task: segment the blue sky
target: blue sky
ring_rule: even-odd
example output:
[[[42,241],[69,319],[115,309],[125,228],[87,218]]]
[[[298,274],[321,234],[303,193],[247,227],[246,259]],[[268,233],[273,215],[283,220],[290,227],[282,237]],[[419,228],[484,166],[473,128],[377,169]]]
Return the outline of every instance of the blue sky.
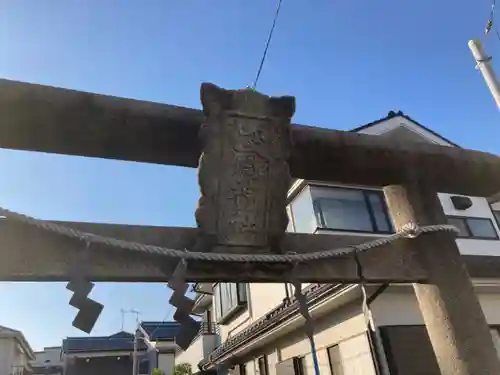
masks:
[[[380,0],[376,1],[285,0],[258,89],[271,95],[294,94],[298,100],[295,122],[339,129],[348,129],[385,116],[389,110],[401,110],[427,126],[465,147],[500,153],[499,114],[469,52],[467,41],[482,34],[490,8],[490,1]],[[22,0],[0,1],[0,77],[199,108],[199,84],[206,80],[227,88],[242,88],[253,81],[275,9],[273,0],[194,0],[176,1],[154,0],[101,1],[59,0],[44,1]],[[194,226],[193,214],[198,196],[195,170],[142,164],[1,150],[0,167],[4,177],[0,189],[0,205],[40,218],[51,219],[180,226]],[[0,324],[22,330],[35,349],[59,344],[64,336],[81,334],[70,326],[76,311],[67,304],[70,296],[64,284],[0,283],[2,302]],[[163,284],[97,284],[93,297],[106,305],[94,334],[109,334],[119,330],[121,325],[120,308],[141,310],[144,320],[162,320],[172,312],[168,305],[169,291]],[[486,43],[487,51],[500,61],[500,41],[492,34]],[[135,317],[128,315],[125,326],[131,330]]]

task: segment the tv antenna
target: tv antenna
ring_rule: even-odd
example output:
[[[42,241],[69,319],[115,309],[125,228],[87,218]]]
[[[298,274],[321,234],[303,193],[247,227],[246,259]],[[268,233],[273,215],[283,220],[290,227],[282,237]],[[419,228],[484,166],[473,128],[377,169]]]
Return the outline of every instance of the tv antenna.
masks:
[[[120,310],[121,314],[121,331],[125,330],[124,329],[125,315],[128,314],[134,314],[136,317],[136,325],[138,325],[140,320],[139,318],[142,314],[141,312],[134,309],[124,310],[126,309],[122,309]]]

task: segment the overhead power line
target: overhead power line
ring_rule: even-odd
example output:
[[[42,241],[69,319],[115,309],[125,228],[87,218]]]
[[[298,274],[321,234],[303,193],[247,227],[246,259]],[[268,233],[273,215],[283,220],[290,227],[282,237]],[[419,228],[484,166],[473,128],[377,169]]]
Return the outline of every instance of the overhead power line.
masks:
[[[277,8],[275,14],[273,21],[272,26],[269,32],[268,37],[262,57],[256,75],[252,88],[255,89],[258,83],[261,73],[264,64],[267,56],[267,54],[274,31],[280,11],[282,3],[282,0],[278,0]]]
[[[492,0],[492,3],[490,11],[489,16],[485,29],[484,33],[486,37],[488,36],[492,28],[493,28],[498,39],[500,40],[500,33],[497,27],[496,28],[495,18],[495,14],[496,0]]]

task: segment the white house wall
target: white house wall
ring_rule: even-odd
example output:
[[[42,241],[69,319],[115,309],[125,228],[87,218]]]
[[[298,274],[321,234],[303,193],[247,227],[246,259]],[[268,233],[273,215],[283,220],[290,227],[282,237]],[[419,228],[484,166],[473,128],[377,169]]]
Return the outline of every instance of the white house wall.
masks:
[[[198,367],[197,366],[201,359],[209,355],[215,348],[218,340],[216,335],[201,335],[192,343],[186,351],[182,351],[181,353],[176,355],[175,362],[177,364],[186,363],[190,364],[194,372],[196,372]]]
[[[486,198],[482,197],[468,197],[472,200],[472,205],[469,209],[463,210],[456,210],[452,203],[451,198],[454,194],[437,193],[444,211],[447,216],[457,216],[483,218],[490,219],[500,238],[500,229],[491,208],[500,210],[500,202],[491,207]],[[457,244],[462,254],[467,255],[481,255],[500,256],[500,240],[485,240],[461,238],[457,238]],[[343,235],[350,235],[372,237],[375,235],[369,233],[351,233],[343,231],[322,230],[320,229],[315,232],[318,234]],[[325,186],[341,187],[346,185],[332,184],[321,184]],[[366,189],[366,187],[360,187],[349,185],[348,187],[353,188]]]
[[[11,375],[13,369],[15,352],[14,348],[15,344],[13,339],[9,338],[0,338],[0,375]]]
[[[500,234],[499,228],[487,199],[482,197],[469,197],[472,201],[472,206],[466,210],[456,210],[453,205],[450,198],[453,195],[449,194],[439,193],[439,197],[445,213],[448,215],[474,217],[483,218],[487,218],[491,220],[498,234]],[[462,254],[467,255],[487,255],[500,256],[500,241],[496,240],[488,240],[464,239],[458,238],[457,243]]]
[[[286,291],[288,288],[288,294],[293,295],[294,289],[291,285],[283,283],[251,283],[249,286],[249,290],[248,294],[249,298],[249,308],[236,318],[232,320],[226,325],[220,325],[220,332],[221,340],[224,341],[229,337],[238,333],[251,324],[260,318],[266,315],[269,311],[273,309],[283,302],[287,294]],[[310,283],[303,283],[301,288],[306,288]]]
[[[364,335],[360,336],[366,329],[364,317],[359,314],[343,318],[336,312],[316,322],[316,338],[321,374],[330,374],[328,358],[326,348],[338,342],[342,360],[363,356],[365,352],[369,354],[369,346]],[[246,328],[280,304],[286,296],[284,284],[272,284],[254,283],[249,285],[248,298],[248,309],[227,324],[220,327],[222,342]],[[413,293],[403,292],[399,293],[387,292],[378,297],[372,307],[377,325],[388,325],[424,324]],[[304,356],[306,375],[314,374],[308,339],[307,341],[302,331],[294,335],[289,335],[273,347],[267,350],[270,375],[275,375],[275,363],[297,356]],[[418,137],[425,137],[432,143],[448,146],[453,146],[441,138],[401,116],[397,116],[359,131],[359,133],[378,135],[389,132],[401,126],[414,133]],[[484,218],[490,219],[499,235],[500,229],[485,197],[471,197],[472,207],[466,210],[455,210],[449,194],[438,193],[445,215]],[[500,255],[500,240],[457,239],[457,243],[462,254],[471,255]],[[500,324],[500,299],[494,293],[481,293],[480,298],[481,304],[490,324]],[[361,360],[356,364],[352,360],[352,365],[345,368],[344,375],[375,374],[372,361]],[[247,363],[246,370],[247,375],[258,375],[257,357]],[[316,230],[316,233],[350,235],[348,232],[341,232]],[[290,190],[290,194],[302,184],[299,179]],[[366,236],[368,240],[373,234],[350,233],[356,236]],[[310,206],[310,218],[314,219],[312,200]],[[500,211],[500,202],[496,202],[492,207]],[[289,294],[293,293],[293,288],[289,288]],[[334,186],[329,184],[322,184],[326,186]]]
[[[175,362],[175,355],[172,353],[159,353],[158,356],[158,368],[164,371],[165,375],[172,375],[173,373]],[[196,367],[193,370],[193,372],[197,372]]]
[[[321,374],[331,374],[327,348],[338,344],[344,366],[344,375],[375,375],[375,371],[371,357],[369,344],[365,334],[366,330],[366,325],[364,317],[361,313],[359,304],[352,303],[328,314],[315,322],[315,340],[319,365]],[[299,328],[293,333],[278,339],[261,350],[258,355],[246,362],[247,375],[259,375],[258,364],[258,358],[262,355],[267,355],[269,375],[276,375],[276,363],[295,357],[303,357],[304,375],[314,375],[314,367],[310,344],[304,333],[303,328]]]
[[[61,353],[61,347],[46,347],[43,351],[35,352],[35,360],[30,362],[33,367],[57,366],[64,366],[64,364]],[[35,372],[35,375],[43,375],[43,369],[41,374]]]
[[[266,314],[281,303],[286,296],[285,288],[285,284],[279,283],[270,284],[260,283],[253,283],[249,285],[249,306],[248,310],[244,312],[226,325],[220,326],[221,340],[224,341],[229,337],[236,334]],[[470,197],[473,203],[470,209],[464,210],[456,210],[451,201],[450,194],[439,193],[438,195],[446,215],[486,218],[490,219],[500,237],[500,230],[489,205],[486,199],[482,197]],[[458,238],[457,243],[462,254],[469,255],[489,255],[500,256],[500,240],[494,240],[462,239]],[[317,233],[349,235],[350,234],[345,232],[325,231],[319,231]],[[398,318],[403,318],[411,316],[411,310],[409,314],[401,314]],[[408,308],[402,305],[398,311],[402,311]],[[289,294],[293,294],[293,288],[289,287]],[[359,232],[351,235],[360,236]],[[374,235],[366,234],[367,238]],[[303,288],[307,285],[303,283]]]
[[[374,321],[377,326],[396,325],[424,325],[423,319],[418,306],[416,298],[413,292],[410,290],[399,292],[388,292],[384,293],[378,297],[371,306]],[[500,300],[498,292],[478,292],[478,297],[487,321],[489,325],[500,325]]]
[[[55,366],[62,365],[61,349],[59,346],[54,348],[45,348],[44,351],[35,352],[35,357],[37,358],[33,361],[30,363],[34,366],[41,366],[48,365]]]
[[[249,308],[226,324],[220,326],[219,331],[220,331],[220,335],[222,342],[226,340],[230,337],[235,335],[246,327],[252,322],[253,322],[251,314],[251,306]],[[253,301],[249,300],[249,305],[251,305]],[[260,301],[254,301],[254,303],[258,303]]]

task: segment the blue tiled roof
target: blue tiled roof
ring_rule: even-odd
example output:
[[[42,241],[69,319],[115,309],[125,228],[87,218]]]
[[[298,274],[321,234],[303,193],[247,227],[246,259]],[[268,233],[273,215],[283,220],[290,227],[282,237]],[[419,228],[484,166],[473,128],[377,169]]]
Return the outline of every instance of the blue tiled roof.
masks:
[[[79,352],[106,351],[132,351],[134,338],[133,334],[125,332],[120,332],[110,336],[90,337],[69,337],[63,340],[62,349],[64,353]],[[139,342],[139,346],[142,347],[145,345]]]
[[[176,335],[180,329],[180,324],[176,322],[141,322],[141,328],[148,334],[150,341],[173,341]]]
[[[63,340],[62,351],[65,353],[88,352],[103,351],[133,351],[134,334],[122,331],[109,336],[89,337],[69,337]],[[147,334],[150,341],[173,341],[180,328],[180,324],[175,322],[142,322],[141,327]],[[147,348],[143,340],[139,340],[138,345],[139,350]]]

